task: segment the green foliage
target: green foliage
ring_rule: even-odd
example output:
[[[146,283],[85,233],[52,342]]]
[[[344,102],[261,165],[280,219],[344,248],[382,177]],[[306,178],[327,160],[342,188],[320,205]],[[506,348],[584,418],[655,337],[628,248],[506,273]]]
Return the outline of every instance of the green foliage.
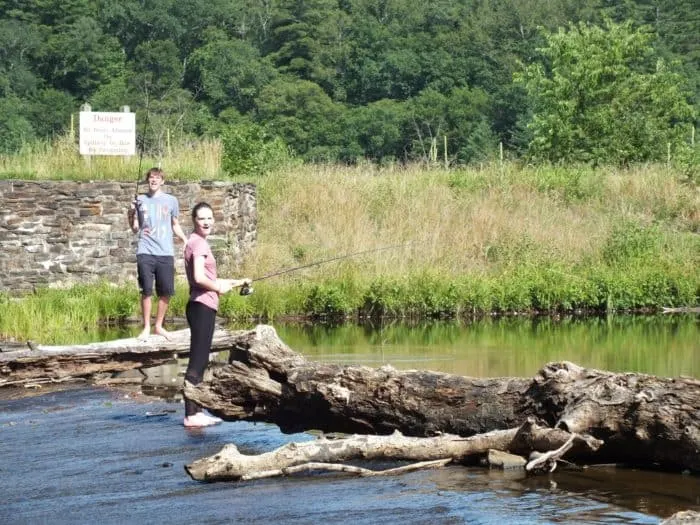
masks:
[[[259,51],[247,41],[230,39],[225,33],[217,29],[206,33],[207,42],[192,53],[187,68],[187,84],[196,91],[198,100],[206,102],[215,114],[232,107],[245,114],[254,109],[256,99],[262,88],[273,80],[277,73],[267,59],[261,58]]]
[[[344,26],[346,16],[335,0],[309,0],[302,2],[291,0],[280,0],[277,16],[273,17],[267,46],[270,57],[281,73],[312,82],[322,88],[327,94],[332,95],[335,91],[336,63],[338,59],[336,50],[343,45],[342,40],[344,36],[337,28]]]
[[[448,186],[457,192],[472,193],[486,189],[492,183],[486,175],[482,173],[458,170],[453,170],[449,172],[448,181]]]
[[[306,80],[278,79],[264,88],[257,100],[257,120],[263,124],[265,128],[279,137],[305,160],[330,161],[336,159],[343,134],[341,123],[342,108],[332,100],[318,85]]]
[[[363,155],[370,159],[377,161],[391,161],[405,158],[408,146],[405,130],[409,121],[408,109],[405,103],[387,99],[384,99],[370,104],[352,109],[345,117],[346,128],[349,132],[348,139],[358,146],[354,149],[349,146],[342,156],[343,160],[354,161],[359,157]]]
[[[672,164],[676,170],[680,172],[687,182],[700,188],[700,145],[696,144],[694,146],[682,144],[673,151],[672,160]]]
[[[644,309],[658,309],[669,306],[697,305],[700,298],[700,282],[696,276],[688,275],[672,269],[665,265],[647,266],[627,266],[623,272],[609,267],[592,268],[588,276],[598,289],[598,296],[600,300],[599,309],[609,311],[626,311]]]
[[[446,0],[436,4],[398,0],[379,3],[367,0],[283,0],[272,2],[222,0],[177,2],[172,0],[103,2],[68,0],[61,2],[8,2],[0,12],[0,97],[15,98],[22,104],[21,123],[13,112],[0,115],[4,151],[16,151],[19,141],[50,139],[65,132],[80,103],[89,101],[97,111],[115,111],[127,104],[136,112],[140,131],[148,112],[151,132],[142,141],[153,156],[161,157],[172,142],[213,135],[230,124],[231,112],[240,113],[282,140],[307,161],[358,163],[365,157],[381,165],[417,160],[443,161],[445,136],[450,165],[488,162],[496,157],[501,142],[507,156],[522,156],[528,143],[531,159],[619,164],[671,159],[693,181],[699,159],[688,143],[690,126],[700,106],[700,78],[697,8],[695,0],[629,0],[612,2],[557,0],[485,0],[477,2]],[[538,67],[532,64],[526,83],[513,84],[513,73],[532,60],[537,48],[545,50]],[[605,15],[613,18],[620,26],[603,23]]]
[[[57,89],[66,90],[79,99],[85,99],[102,84],[121,74],[124,69],[124,56],[118,40],[114,37],[104,33],[97,20],[90,17],[79,17],[74,21],[66,25],[52,26],[44,46],[39,51],[38,68],[49,84]]]
[[[0,98],[0,133],[0,153],[13,153],[19,151],[24,144],[31,142],[35,139],[35,132],[30,120],[26,117],[27,112],[24,108],[25,104],[15,96],[9,96]]]
[[[0,19],[0,48],[4,50],[0,54],[0,96],[9,96],[11,92],[20,97],[30,96],[40,85],[41,79],[33,69],[31,58],[41,44],[41,36],[37,27],[25,22],[15,19]]]
[[[362,317],[426,317],[439,318],[456,316],[462,309],[462,288],[459,283],[453,282],[435,274],[422,273],[409,276],[403,279],[389,278],[384,278],[373,281],[363,295],[363,301],[360,310]]]
[[[253,123],[246,123],[242,122],[237,125],[227,127],[222,131],[221,138],[223,148],[222,161],[222,169],[231,176],[252,176],[263,175],[272,169],[277,168],[290,162],[291,155],[281,138],[269,136],[263,128]]]
[[[615,227],[602,249],[603,260],[607,263],[613,265],[638,263],[642,264],[660,254],[660,249],[662,245],[659,230],[653,227],[644,227],[636,223],[628,222]]]
[[[382,278],[374,281],[370,284],[364,295],[364,299],[360,311],[362,317],[376,318],[389,317],[400,317],[403,311],[403,302],[402,298],[406,296],[408,289],[407,284],[396,278]]]
[[[27,109],[31,117],[32,126],[37,136],[54,138],[60,136],[62,132],[66,129],[66,123],[70,123],[70,115],[75,111],[76,105],[76,101],[71,95],[64,91],[57,90],[52,88],[49,88],[40,90],[33,96],[30,104],[27,104]]]
[[[448,141],[448,157],[452,162],[465,163],[485,160],[492,156],[497,146],[497,139],[490,129],[487,116],[489,104],[486,93],[478,89],[471,90],[465,87],[456,89],[446,94],[442,94],[432,89],[428,88],[412,99],[409,106],[411,111],[411,121],[414,132],[413,157],[426,161],[431,160],[429,151],[432,143],[434,148],[433,161],[444,160],[444,138]]]
[[[567,203],[586,201],[602,196],[603,190],[601,172],[590,168],[555,166],[548,166],[536,167],[531,173],[533,185],[539,192],[558,195]]]
[[[352,291],[347,285],[347,283],[342,282],[335,284],[325,284],[315,285],[311,287],[305,302],[304,309],[307,314],[316,317],[322,317],[331,318],[344,317],[352,312],[356,306],[353,301]]]
[[[150,97],[162,98],[171,90],[179,88],[183,72],[183,67],[179,55],[179,51],[172,40],[154,40],[141,43],[135,48],[133,61],[130,63],[131,69],[129,76],[133,87],[137,90],[143,90]]]
[[[687,130],[694,120],[694,112],[689,100],[686,80],[680,72],[669,67],[656,53],[652,44],[653,35],[647,29],[634,29],[631,23],[615,24],[607,20],[602,27],[583,24],[570,24],[568,29],[545,35],[547,46],[540,49],[542,59],[526,68],[525,73],[516,75],[515,79],[526,87],[532,101],[532,116],[529,124],[533,137],[529,145],[529,153],[533,158],[555,162],[570,161],[623,164],[666,159],[667,151],[666,144],[677,145],[686,141]]]

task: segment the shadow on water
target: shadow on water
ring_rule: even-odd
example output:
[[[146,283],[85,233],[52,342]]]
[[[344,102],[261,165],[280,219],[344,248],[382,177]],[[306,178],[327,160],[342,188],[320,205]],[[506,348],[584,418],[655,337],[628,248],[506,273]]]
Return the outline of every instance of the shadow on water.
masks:
[[[553,472],[550,476],[525,477],[518,473],[455,466],[386,478],[357,478],[334,474],[315,474],[242,483],[229,482],[210,484],[190,480],[183,465],[216,452],[231,441],[248,454],[266,452],[291,441],[314,439],[310,434],[283,435],[274,425],[232,422],[198,431],[186,431],[181,425],[183,411],[179,391],[184,361],[146,370],[146,378],[136,371],[130,387],[62,386],[63,390],[16,398],[7,390],[0,401],[0,475],[4,481],[0,523],[300,523],[532,524],[549,523],[655,523],[679,510],[700,510],[700,478],[678,474],[605,468]],[[392,325],[371,329],[356,326],[326,327],[277,326],[281,339],[311,359],[371,365],[387,362],[398,368],[421,368],[477,376],[511,375],[528,376],[549,360],[567,359],[586,366],[629,369],[662,375],[698,375],[697,318],[679,321],[615,323],[608,320],[594,325],[498,322],[467,326],[451,323],[411,326]]]

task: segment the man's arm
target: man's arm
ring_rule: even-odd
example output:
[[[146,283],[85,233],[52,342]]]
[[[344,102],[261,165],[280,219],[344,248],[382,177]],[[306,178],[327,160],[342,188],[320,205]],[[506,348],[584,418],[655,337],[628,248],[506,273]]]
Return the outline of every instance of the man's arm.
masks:
[[[127,213],[128,224],[133,233],[137,233],[139,230],[138,218],[137,217],[135,205],[136,204],[132,203]]]
[[[185,244],[187,243],[187,237],[181,227],[179,221],[177,217],[172,217],[172,229],[176,236]]]

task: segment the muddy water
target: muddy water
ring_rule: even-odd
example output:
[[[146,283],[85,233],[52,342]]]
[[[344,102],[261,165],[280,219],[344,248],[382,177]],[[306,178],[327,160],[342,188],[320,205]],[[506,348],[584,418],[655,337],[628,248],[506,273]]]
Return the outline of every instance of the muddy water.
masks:
[[[0,523],[286,523],[519,524],[562,523],[655,523],[679,510],[700,510],[700,476],[607,468],[591,468],[581,471],[558,471],[548,476],[525,478],[520,474],[457,466],[387,478],[358,479],[341,475],[317,474],[244,483],[201,483],[190,480],[183,465],[218,451],[225,443],[235,442],[245,453],[263,453],[291,441],[314,439],[310,434],[284,435],[273,425],[235,422],[192,432],[181,427],[183,409],[178,391],[183,363],[175,363],[146,371],[148,376],[143,385],[117,389],[84,385],[50,393],[45,386],[29,398],[6,389],[0,393],[0,474],[3,498],[0,507]],[[548,359],[568,359],[587,366],[652,372],[661,366],[661,375],[698,375],[697,324],[692,320],[680,324],[615,327],[608,320],[603,327],[538,328],[497,324],[491,328],[429,327],[383,327],[381,333],[363,328],[313,329],[279,328],[282,339],[311,358],[373,365],[390,363],[399,368],[427,368],[468,375],[529,375]]]

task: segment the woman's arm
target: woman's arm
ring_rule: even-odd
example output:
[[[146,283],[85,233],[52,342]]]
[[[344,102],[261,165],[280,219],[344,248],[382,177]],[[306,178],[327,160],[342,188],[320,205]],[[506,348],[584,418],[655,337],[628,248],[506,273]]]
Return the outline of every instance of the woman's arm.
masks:
[[[221,280],[213,280],[206,277],[205,270],[205,262],[206,258],[204,255],[200,255],[193,258],[193,275],[195,283],[201,287],[220,294],[225,292],[221,289],[225,287],[222,285]]]

